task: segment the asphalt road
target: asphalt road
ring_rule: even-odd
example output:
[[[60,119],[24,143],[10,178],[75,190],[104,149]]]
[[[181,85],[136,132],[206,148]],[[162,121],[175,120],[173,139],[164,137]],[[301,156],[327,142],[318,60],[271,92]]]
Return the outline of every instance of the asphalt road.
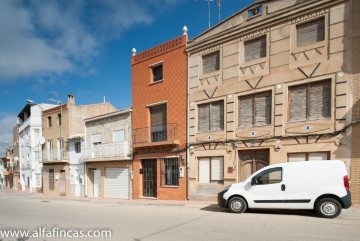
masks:
[[[253,211],[242,214],[232,214],[224,211],[216,206],[197,203],[193,205],[170,203],[159,203],[153,202],[149,203],[108,201],[85,201],[48,198],[42,196],[17,193],[7,194],[0,192],[0,231],[21,229],[33,231],[42,228],[48,231],[55,228],[67,230],[110,230],[112,238],[68,238],[67,240],[164,240],[204,240],[208,241],[229,240],[254,240],[258,241],[275,240],[279,241],[286,240],[309,240],[313,241],[330,240],[360,240],[360,208],[345,209],[337,219],[325,219],[317,217],[313,212],[275,211]],[[0,236],[0,241],[11,240],[64,240],[64,238],[43,238],[39,239],[27,238],[5,238]]]

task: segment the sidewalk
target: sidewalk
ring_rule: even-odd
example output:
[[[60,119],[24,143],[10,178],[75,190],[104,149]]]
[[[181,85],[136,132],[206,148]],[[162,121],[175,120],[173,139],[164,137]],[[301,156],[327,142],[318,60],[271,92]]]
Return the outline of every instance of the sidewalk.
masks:
[[[122,203],[138,205],[145,205],[168,206],[185,206],[190,207],[203,208],[211,206],[217,208],[217,201],[196,201],[168,200],[146,199],[126,200],[114,198],[105,198],[83,197],[79,197],[57,196],[46,196],[42,193],[36,192],[24,192],[16,190],[0,190],[0,193],[10,194],[14,194],[26,196],[30,198],[39,199],[46,201],[47,200],[64,200],[84,202],[105,203],[116,203],[120,204]]]

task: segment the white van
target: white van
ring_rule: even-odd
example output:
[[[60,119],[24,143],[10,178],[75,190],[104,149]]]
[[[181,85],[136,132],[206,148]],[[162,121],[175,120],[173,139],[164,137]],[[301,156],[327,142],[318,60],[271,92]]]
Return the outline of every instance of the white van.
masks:
[[[223,191],[218,194],[218,204],[220,207],[227,208],[232,212],[237,213],[243,213],[247,208],[300,209],[315,209],[320,216],[327,218],[336,218],[341,212],[342,208],[346,209],[351,206],[351,196],[349,188],[349,181],[344,161],[334,160],[326,161],[308,161],[285,163],[266,166],[252,175],[243,182],[234,184],[226,187]]]

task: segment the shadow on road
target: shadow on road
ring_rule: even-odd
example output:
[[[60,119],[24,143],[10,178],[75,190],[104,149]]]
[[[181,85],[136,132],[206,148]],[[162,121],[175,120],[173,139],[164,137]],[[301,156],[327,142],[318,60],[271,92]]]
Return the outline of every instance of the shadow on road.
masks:
[[[251,214],[263,214],[282,215],[288,215],[312,217],[318,217],[315,211],[311,210],[289,210],[269,209],[249,209],[244,213]],[[213,212],[219,212],[230,213],[227,209],[221,208],[217,205],[215,204],[211,204],[213,205],[210,205],[200,209],[200,210],[204,211]]]

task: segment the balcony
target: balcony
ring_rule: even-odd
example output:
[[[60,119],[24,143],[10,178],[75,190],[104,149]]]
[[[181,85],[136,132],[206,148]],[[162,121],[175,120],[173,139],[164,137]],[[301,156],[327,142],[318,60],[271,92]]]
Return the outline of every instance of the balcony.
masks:
[[[92,147],[87,147],[83,149],[81,158],[84,162],[97,161],[118,160],[130,160],[131,158],[131,150],[130,145],[128,141],[125,141],[121,142],[112,143],[104,144],[99,144]]]
[[[45,163],[67,163],[68,161],[66,155],[65,157],[66,151],[63,149],[45,149],[42,153],[42,162]]]
[[[167,125],[157,126],[151,127],[134,129],[133,132],[133,146],[134,148],[145,147],[160,146],[167,145],[179,145],[177,129],[177,124],[169,124]]]

